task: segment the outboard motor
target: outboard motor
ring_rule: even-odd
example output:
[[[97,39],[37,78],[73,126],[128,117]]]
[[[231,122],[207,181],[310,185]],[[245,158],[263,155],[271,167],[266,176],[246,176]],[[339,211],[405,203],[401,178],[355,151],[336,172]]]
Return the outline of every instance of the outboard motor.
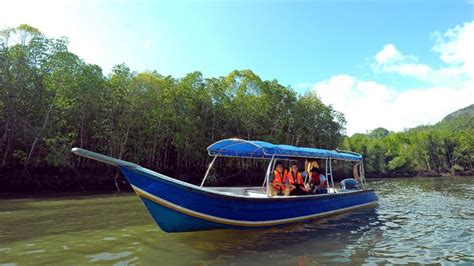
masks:
[[[343,180],[342,180],[340,184],[342,190],[358,190],[360,189],[359,184],[357,180],[353,178],[348,178]]]

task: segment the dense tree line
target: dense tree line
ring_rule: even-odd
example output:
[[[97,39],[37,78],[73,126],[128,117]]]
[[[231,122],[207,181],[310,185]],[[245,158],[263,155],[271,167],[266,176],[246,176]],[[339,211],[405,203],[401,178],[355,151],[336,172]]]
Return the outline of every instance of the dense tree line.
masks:
[[[344,148],[364,154],[365,168],[367,176],[390,177],[403,176],[448,174],[453,175],[463,173],[468,173],[472,174],[474,158],[474,131],[473,116],[469,115],[444,121],[434,126],[423,126],[401,132],[391,132],[382,128],[378,128],[367,134],[357,134],[345,138],[342,144]]]
[[[123,64],[116,65],[106,77],[99,66],[87,63],[69,51],[67,39],[50,39],[32,26],[22,25],[16,28],[8,28],[0,32],[0,172],[4,182],[17,184],[35,184],[39,187],[50,186],[53,190],[60,182],[58,177],[105,171],[109,174],[115,171],[99,163],[72,155],[70,149],[75,146],[93,150],[110,156],[135,162],[149,168],[174,174],[193,181],[193,174],[202,172],[208,162],[206,147],[215,141],[231,137],[265,140],[270,142],[327,148],[336,148],[342,140],[345,122],[342,114],[325,105],[313,94],[299,95],[289,87],[282,86],[275,80],[262,80],[250,70],[234,71],[224,77],[204,78],[200,72],[192,72],[181,78],[161,75],[155,71],[136,73]]]
[[[234,71],[223,77],[206,78],[199,72],[190,73],[181,78],[162,75],[155,71],[136,73],[123,64],[116,65],[106,77],[99,66],[87,63],[69,51],[67,39],[51,39],[30,25],[0,30],[0,184],[0,191],[40,189],[44,190],[77,189],[90,181],[89,189],[101,188],[101,182],[108,190],[113,182],[111,176],[119,177],[116,169],[97,162],[71,155],[71,147],[81,147],[114,157],[138,163],[146,167],[192,182],[200,180],[209,160],[205,148],[212,143],[223,138],[235,137],[304,146],[357,151],[364,155],[367,176],[411,176],[422,173],[435,174],[473,170],[474,144],[473,106],[453,114],[437,125],[420,127],[396,133],[380,128],[366,134],[356,134],[351,137],[344,137],[344,115],[323,104],[315,94],[298,95],[292,88],[283,86],[275,80],[263,80],[250,70]],[[230,162],[229,168],[239,169],[262,168],[258,163],[241,160]],[[336,171],[350,170],[336,167]]]

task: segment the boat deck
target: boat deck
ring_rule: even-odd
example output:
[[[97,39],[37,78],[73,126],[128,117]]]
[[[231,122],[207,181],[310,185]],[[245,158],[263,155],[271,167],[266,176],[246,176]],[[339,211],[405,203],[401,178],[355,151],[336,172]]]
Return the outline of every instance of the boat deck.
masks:
[[[220,194],[224,194],[234,196],[245,196],[255,198],[268,198],[267,192],[265,187],[205,187],[208,189],[216,191],[220,193]],[[354,190],[343,190],[339,189],[329,188],[328,190],[328,194],[339,193],[343,193],[354,192]],[[297,196],[288,196],[291,197],[299,197]]]

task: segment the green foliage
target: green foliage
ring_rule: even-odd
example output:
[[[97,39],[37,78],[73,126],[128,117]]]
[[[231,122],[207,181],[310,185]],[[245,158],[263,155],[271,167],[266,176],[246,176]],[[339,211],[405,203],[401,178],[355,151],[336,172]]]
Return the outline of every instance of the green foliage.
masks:
[[[362,153],[365,157],[366,173],[370,176],[384,176],[428,171],[451,172],[473,169],[474,154],[473,105],[447,117],[437,125],[420,127],[403,132],[394,133],[380,127],[367,134],[359,134],[343,138],[345,122],[343,114],[326,105],[314,94],[297,95],[290,87],[283,86],[276,80],[263,80],[250,70],[236,70],[223,77],[204,78],[201,72],[192,72],[181,78],[160,75],[157,71],[135,73],[124,64],[116,65],[109,76],[104,76],[100,67],[85,62],[67,49],[68,39],[50,39],[32,26],[22,25],[0,31],[0,174],[12,170],[28,174],[43,169],[60,172],[94,171],[114,173],[112,169],[94,161],[72,156],[69,150],[75,146],[90,149],[107,155],[132,161],[153,169],[180,176],[186,176],[196,182],[209,162],[205,147],[218,140],[233,137],[262,140],[277,143],[333,149],[337,147]]]
[[[368,176],[386,176],[409,175],[426,172],[435,173],[453,173],[473,169],[474,153],[474,124],[470,123],[474,116],[471,110],[472,105],[450,115],[441,122],[433,126],[418,127],[404,132],[390,133],[386,129],[379,128],[367,134],[355,134],[351,137],[345,138],[342,145],[344,149],[352,150],[363,154],[366,166],[366,172]]]
[[[474,135],[474,104],[456,111],[452,113],[447,116],[440,122],[434,126],[436,128],[440,130],[454,131],[458,132],[467,131]]]
[[[379,127],[371,131],[368,135],[373,138],[381,138],[385,137],[390,133],[387,129]]]
[[[388,170],[391,171],[396,171],[402,169],[407,163],[406,159],[402,157],[398,156],[388,162]]]
[[[250,70],[233,71],[224,77],[206,78],[199,72],[192,72],[181,78],[160,75],[156,72],[133,72],[124,64],[116,65],[106,78],[99,67],[86,63],[67,49],[67,39],[49,39],[32,26],[22,25],[17,28],[3,30],[0,35],[0,172],[9,169],[35,170],[40,169],[54,169],[60,171],[105,169],[105,165],[71,155],[70,149],[75,146],[89,149],[115,157],[132,161],[157,170],[198,178],[209,160],[205,148],[210,144],[222,138],[237,137],[247,139],[259,139],[280,143],[336,149],[342,139],[345,121],[342,114],[323,104],[315,94],[298,95],[289,87],[282,86],[275,80],[265,81]]]

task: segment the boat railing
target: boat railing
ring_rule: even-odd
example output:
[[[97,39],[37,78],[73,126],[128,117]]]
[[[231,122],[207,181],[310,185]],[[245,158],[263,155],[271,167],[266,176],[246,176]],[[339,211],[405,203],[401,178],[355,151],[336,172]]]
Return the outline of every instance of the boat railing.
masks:
[[[325,158],[325,174],[328,181],[328,193],[332,194],[333,193],[337,193],[339,192],[335,185],[333,175],[332,162],[332,158]],[[272,174],[272,171],[274,168],[277,160],[274,154],[271,158],[267,168],[263,182],[261,187],[266,189],[266,194],[270,196],[270,178]],[[366,186],[365,181],[365,175],[364,168],[362,160],[361,162],[357,163],[357,167],[360,173],[360,179],[361,189],[365,189]],[[210,171],[219,155],[220,154],[216,154],[213,158],[207,170],[199,187],[203,187],[209,175]],[[262,192],[260,191],[257,193],[261,194]],[[228,157],[227,155],[222,157]],[[305,183],[307,181],[305,178]]]
[[[139,165],[129,162],[111,157],[84,149],[80,148],[72,148],[72,152],[77,155],[84,157],[102,162],[110,165],[117,166],[127,167],[131,168],[135,168],[139,167]]]

